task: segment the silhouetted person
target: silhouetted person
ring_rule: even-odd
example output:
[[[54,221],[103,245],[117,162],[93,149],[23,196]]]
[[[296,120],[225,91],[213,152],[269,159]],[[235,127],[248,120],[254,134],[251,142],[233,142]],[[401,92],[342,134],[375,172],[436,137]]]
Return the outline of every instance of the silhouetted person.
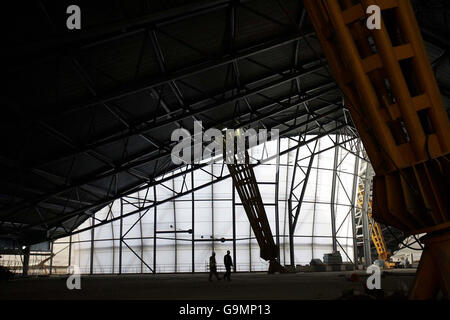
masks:
[[[212,281],[212,275],[216,275],[214,276],[218,279],[216,280],[221,280],[221,279],[218,274],[217,271],[216,261],[215,256],[215,252],[212,252],[212,255],[209,260],[209,266],[210,270],[209,275],[209,281]]]
[[[229,281],[231,281],[231,268],[233,265],[232,259],[230,255],[230,251],[227,251],[227,253],[224,257],[224,263],[226,270],[226,272],[224,276],[224,279],[226,279]]]

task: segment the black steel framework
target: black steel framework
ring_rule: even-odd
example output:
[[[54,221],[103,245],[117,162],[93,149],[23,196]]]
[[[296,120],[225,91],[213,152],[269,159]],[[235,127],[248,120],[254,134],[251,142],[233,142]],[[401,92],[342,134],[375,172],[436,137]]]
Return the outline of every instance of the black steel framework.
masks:
[[[320,127],[332,128],[337,123],[345,123],[337,89],[324,73],[324,60],[311,52],[299,58],[314,39],[314,34],[303,31],[305,16],[302,6],[291,1],[286,4],[270,4],[282,11],[285,5],[294,6],[298,12],[298,21],[294,28],[291,17],[283,13],[277,17],[272,17],[253,7],[259,1],[218,1],[191,7],[183,16],[177,8],[164,14],[143,16],[133,21],[122,21],[116,25],[104,28],[97,27],[78,36],[60,37],[53,43],[43,41],[29,49],[34,56],[25,63],[31,69],[48,55],[55,54],[68,61],[69,70],[86,94],[78,99],[67,99],[62,103],[45,105],[38,114],[30,109],[27,113],[16,115],[20,121],[29,121],[35,130],[41,131],[65,150],[29,160],[1,157],[3,167],[11,172],[19,172],[23,183],[6,192],[6,203],[2,206],[0,228],[1,235],[26,243],[67,235],[95,212],[112,201],[147,186],[154,184],[156,177],[176,168],[170,161],[170,151],[175,143],[170,141],[170,137],[160,133],[177,128],[190,129],[189,121],[202,120],[205,130],[212,127],[276,127],[284,129],[287,135],[303,132],[317,133]],[[141,45],[137,46],[137,62],[134,79],[104,89],[93,77],[95,67],[86,62],[86,52],[94,53],[103,46],[129,40],[142,35]],[[224,36],[226,40],[219,53],[209,54],[197,48],[195,43],[189,43],[167,31],[171,26],[188,22],[194,17],[217,14],[225,10],[227,18]],[[278,34],[268,34],[264,39],[247,43],[240,39],[238,25],[244,26],[253,22],[241,22],[244,14],[253,16],[264,24],[278,26]],[[171,48],[162,44],[160,37],[173,41],[185,49],[197,52],[200,58],[175,68],[168,61]],[[59,124],[80,114],[89,125],[88,135],[79,139],[64,132]],[[225,72],[225,81],[220,89],[206,91],[192,83],[217,72]],[[139,99],[143,94],[154,110],[137,118],[126,109],[132,99]],[[267,56],[282,49],[291,53],[290,63],[273,66],[262,61]],[[138,77],[147,54],[152,55],[159,70],[144,77]],[[97,112],[111,119],[115,125],[105,131],[96,127]],[[45,4],[41,8],[48,23],[58,28]],[[10,189],[19,176],[9,176],[5,185]],[[37,188],[35,180],[47,184],[46,190]],[[216,120],[210,114],[217,111],[225,115]],[[71,54],[61,54],[61,48],[71,47]],[[230,117],[223,111],[231,106],[234,111]],[[258,77],[248,73],[249,68],[257,69]],[[22,49],[20,55],[29,58],[31,53]],[[8,69],[12,73],[17,71],[14,62]],[[100,70],[103,76],[115,78],[104,70]],[[85,171],[80,173],[80,163],[86,164]],[[2,123],[3,128],[8,128],[8,124]],[[309,125],[312,120],[317,126]]]
[[[13,8],[25,16],[36,16],[41,22],[30,27],[24,18],[23,30],[36,30],[32,38],[20,43],[21,31],[19,27],[7,38],[5,78],[10,80],[5,89],[5,111],[0,120],[0,132],[9,137],[0,155],[0,172],[4,178],[0,184],[0,238],[16,240],[19,246],[73,235],[80,224],[87,220],[92,222],[88,229],[135,214],[142,216],[151,207],[156,213],[158,205],[190,193],[194,202],[194,193],[182,190],[168,200],[157,200],[156,187],[169,181],[175,176],[193,175],[194,170],[202,170],[204,164],[177,168],[170,160],[170,152],[175,143],[170,140],[170,132],[179,127],[192,132],[192,121],[201,120],[204,128],[279,128],[282,137],[315,135],[319,138],[339,132],[344,136],[356,139],[357,135],[334,82],[326,71],[326,64],[301,2],[294,0],[267,1],[249,0],[196,1],[188,6],[168,8],[149,7],[147,1],[120,2],[113,12],[119,19],[103,21],[96,6],[83,7],[93,17],[81,33],[67,33],[56,14],[66,3],[59,0],[57,6],[43,0],[37,7]],[[449,43],[441,28],[440,16],[449,11],[445,0],[413,1],[424,38],[430,47],[430,56],[445,102],[449,103],[448,73]],[[275,240],[279,246],[282,233],[293,237],[315,154],[315,147],[310,152],[309,167],[294,166],[294,176],[301,175],[301,184],[292,185],[288,205],[289,233],[283,232],[276,225]],[[135,203],[130,197],[136,192],[153,189],[155,201],[138,202],[135,211],[100,221],[95,218],[95,213],[119,198],[121,203]],[[211,37],[198,40],[189,29],[196,30],[195,21],[208,21],[216,33]],[[394,249],[404,237],[390,228],[385,228],[388,242]],[[352,145],[335,141],[342,149],[359,155],[362,147],[353,140]],[[349,212],[356,222],[354,236],[356,241],[360,221],[357,207]],[[123,236],[123,226],[120,222],[119,248],[128,247]],[[338,163],[334,162],[333,187],[339,183]],[[142,8],[138,13],[123,15],[134,6]],[[333,191],[329,207],[333,216],[335,195]],[[211,185],[227,177],[212,177]],[[192,239],[192,263],[194,259],[194,229]],[[336,236],[333,240],[335,250],[340,245]],[[155,265],[147,265],[143,260],[142,265],[155,271]],[[222,42],[212,43],[220,32]],[[198,190],[192,179],[191,191]],[[35,82],[21,81],[29,78],[37,78]],[[334,236],[340,227],[333,224]],[[176,175],[169,174],[176,169],[181,169]],[[276,217],[282,214],[276,205]],[[350,199],[355,203],[355,189]],[[356,249],[353,262],[358,260]],[[122,258],[120,253],[119,263],[121,271]]]

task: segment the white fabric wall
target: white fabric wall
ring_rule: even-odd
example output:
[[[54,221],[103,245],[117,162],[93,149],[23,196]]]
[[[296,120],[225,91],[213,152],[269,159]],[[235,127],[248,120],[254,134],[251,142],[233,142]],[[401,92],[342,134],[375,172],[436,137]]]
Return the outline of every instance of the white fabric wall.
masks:
[[[194,199],[195,222],[194,228],[195,244],[195,272],[206,272],[208,259],[213,249],[217,254],[219,265],[226,250],[232,250],[232,242],[209,241],[213,237],[217,239],[232,239],[232,180],[228,179],[179,198],[174,201],[169,201],[149,210],[124,218],[122,224],[124,239],[122,246],[122,273],[152,272],[138,257],[139,256],[153,269],[154,218],[157,211],[157,231],[187,230],[192,228],[192,195]],[[315,157],[295,233],[295,264],[308,264],[312,258],[323,259],[323,254],[332,252],[331,223],[331,187],[335,149],[331,148]],[[338,162],[338,174],[335,203],[337,236],[341,247],[337,245],[344,261],[349,261],[344,251],[353,259],[353,246],[351,218],[350,214],[355,156],[339,147]],[[192,272],[192,235],[188,233],[158,233],[156,244],[156,272]],[[93,273],[119,273],[120,220],[94,228]],[[254,237],[244,210],[236,193],[236,259],[238,271],[266,271],[269,264],[259,257],[259,247]],[[289,250],[287,204],[291,183],[296,150],[280,157],[279,182],[279,202],[280,255],[282,264],[289,264]],[[71,264],[79,266],[82,273],[88,273],[90,268],[92,231],[90,230],[72,236],[72,247]],[[184,181],[182,176],[165,183],[156,187],[156,196],[158,201],[171,197],[175,194],[169,188],[185,191],[191,188],[191,175],[187,174]],[[275,236],[275,184],[260,184],[260,190],[272,230]],[[276,159],[254,168],[258,182],[276,182]],[[276,153],[276,142],[268,142],[265,147],[259,146],[251,150],[251,155],[256,158],[266,157]],[[112,205],[102,209],[96,215],[97,220],[105,219],[108,215],[121,216],[120,200],[116,200]],[[197,169],[194,173],[194,187],[215,179],[209,174]],[[154,200],[154,191],[152,187],[147,191],[141,191],[134,197],[143,199],[140,204],[149,204]],[[298,163],[305,171],[309,161],[309,151],[305,145],[300,150],[300,158],[306,158]],[[139,204],[126,204],[132,199],[126,198],[123,202],[123,214],[136,210]],[[218,163],[205,167],[205,171],[220,175],[223,165]],[[326,137],[319,140],[318,148],[324,150],[332,146],[330,138]],[[281,138],[281,150],[295,146],[295,142]],[[298,184],[303,178],[300,170],[294,183]],[[91,218],[78,228],[83,228],[93,223]],[[310,150],[314,149],[314,143],[309,143]],[[68,242],[67,238],[57,242]],[[137,222],[138,215],[143,217]]]

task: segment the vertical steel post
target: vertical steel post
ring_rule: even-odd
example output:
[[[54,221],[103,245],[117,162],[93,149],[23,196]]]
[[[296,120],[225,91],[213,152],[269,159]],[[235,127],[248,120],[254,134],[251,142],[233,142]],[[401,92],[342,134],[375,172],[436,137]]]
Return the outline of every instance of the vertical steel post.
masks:
[[[290,201],[288,201],[288,213],[289,233],[289,243],[290,263],[291,267],[294,267],[295,265],[294,244],[293,229],[293,218],[291,213],[292,211],[292,202]]]
[[[176,209],[176,200],[174,199],[172,200],[173,208],[173,219],[174,225],[173,223],[174,233],[174,272],[177,273],[178,265],[178,255],[177,236],[177,228]],[[173,178],[172,181],[172,191],[173,189],[172,195],[175,196],[175,182]]]
[[[51,245],[51,252],[49,267],[49,275],[52,275],[53,261],[54,244],[54,243],[53,239],[50,243]]]
[[[192,233],[191,238],[192,244],[191,248],[192,256],[191,255],[192,263],[192,273],[196,272],[195,271],[195,203],[194,192],[191,192],[191,204],[192,208],[191,217],[191,227]],[[191,171],[191,189],[193,190],[195,185],[194,182],[194,171]]]
[[[314,259],[314,247],[315,227],[316,210],[317,198],[318,182],[319,174],[319,169],[317,169],[316,172],[315,187],[313,211],[312,231],[311,232],[311,258]],[[320,155],[318,155],[317,162],[317,168],[320,168]],[[321,147],[320,144],[320,138],[318,141],[318,150],[319,152]]]
[[[89,272],[92,276],[93,272],[93,268],[94,262],[93,264],[94,254],[94,238],[95,234],[94,232],[95,228],[92,228],[91,231],[91,238],[90,263],[90,270]],[[92,221],[91,222],[93,226],[95,223],[95,213],[92,217]]]
[[[68,262],[68,267],[72,266],[71,265],[71,261],[72,247],[72,235],[70,235],[69,240],[69,247]]]
[[[235,189],[234,181],[232,179],[232,225],[233,231],[232,229],[233,235],[233,266],[234,272],[237,272],[237,266],[236,255],[237,257],[236,248],[236,216]]]
[[[248,245],[249,251],[248,250],[249,254],[249,270],[251,273],[252,269],[252,249],[251,245],[252,237],[251,238],[252,234],[252,229],[250,224],[249,229],[249,236],[250,234],[249,239]]]
[[[333,175],[332,179],[330,207],[331,209],[331,217],[332,239],[332,244],[333,252],[337,252],[336,230],[336,217],[335,210],[336,194],[337,172],[338,161],[339,153],[339,145],[338,147],[339,140],[339,136],[340,135],[336,134],[336,138],[334,158],[333,167]]]
[[[285,206],[284,214],[283,233],[283,264],[286,265],[286,222],[288,222],[288,219],[286,219],[286,215],[289,214],[289,200],[288,202],[288,206]],[[285,179],[286,177],[285,191],[286,196],[288,194],[288,190],[289,170],[289,164],[288,166],[290,159],[290,152],[288,152],[287,155],[287,159],[286,174]],[[288,140],[288,144],[287,148],[290,149],[291,144],[291,140],[289,138]]]
[[[280,261],[280,240],[279,219],[279,180],[280,158],[280,137],[278,137],[277,142],[277,150],[276,163],[276,167],[275,196],[275,229],[276,227],[275,233],[276,237],[277,255],[277,259],[279,263]]]
[[[121,197],[120,200],[120,217],[121,215],[120,224],[120,229],[119,240],[120,238],[119,245],[119,274],[122,274],[122,260],[123,236],[122,238],[123,230],[123,217],[122,219],[123,213],[123,201]]]
[[[23,262],[22,275],[24,276],[28,276],[29,266],[30,251],[30,247],[28,246],[26,246],[25,249],[22,249],[23,258]]]
[[[115,242],[114,227],[114,223],[110,223],[111,228],[112,242],[112,264],[111,273],[114,274],[115,272],[115,254],[116,256],[115,249]],[[111,206],[110,209],[111,211]],[[112,204],[111,205],[112,207]]]
[[[156,273],[156,257],[157,239],[156,237],[157,233],[157,206],[154,206],[154,219],[153,246],[153,273]],[[157,197],[156,190],[156,186],[153,187],[154,195],[154,203],[157,203]]]
[[[353,239],[354,261],[355,269],[359,268],[358,267],[358,258],[357,239],[356,234],[357,236],[356,226],[355,215],[356,211],[355,209],[357,197],[358,176],[359,174],[359,157],[357,156],[356,155],[355,160],[353,182],[352,190],[351,207],[351,213],[352,229]],[[356,154],[359,155],[360,147],[360,140],[358,140],[356,144]]]
[[[371,254],[371,250],[370,246],[371,238],[369,227],[369,221],[368,212],[370,197],[370,190],[372,182],[372,174],[373,170],[370,164],[368,162],[367,164],[365,181],[364,190],[364,197],[362,211],[363,233],[363,246],[365,262],[366,267],[372,264]]]
[[[212,230],[211,234],[212,240],[211,242],[212,246],[212,251],[216,250],[215,249],[215,243],[214,238],[215,240],[214,229],[214,184],[211,184],[211,226]],[[211,164],[211,181],[214,181],[214,177],[213,172],[214,174],[213,168],[213,164]]]
[[[140,211],[139,214],[139,224],[141,245],[140,256],[140,261],[141,259],[140,266],[140,272],[143,273],[144,269],[144,242],[143,238],[142,219],[142,211]],[[141,207],[141,192],[138,192],[138,206]],[[142,205],[143,207],[145,204],[145,200],[144,198]]]
[[[288,203],[288,217],[289,229],[288,227],[289,235],[289,246],[290,260],[290,264],[292,268],[295,268],[294,239],[294,223],[292,213],[293,210],[292,205],[292,200],[293,192],[295,184],[295,179],[297,166],[297,162],[299,158],[301,138],[299,135],[298,139],[299,139],[294,162],[292,177],[291,182],[291,186],[289,194]]]

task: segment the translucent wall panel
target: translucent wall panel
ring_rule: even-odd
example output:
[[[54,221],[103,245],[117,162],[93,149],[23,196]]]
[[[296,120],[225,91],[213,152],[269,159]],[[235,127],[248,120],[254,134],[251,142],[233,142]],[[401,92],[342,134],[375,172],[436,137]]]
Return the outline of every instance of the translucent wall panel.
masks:
[[[250,271],[250,254],[249,250],[251,242],[251,236],[253,236],[249,222],[244,209],[241,205],[236,205],[236,246],[237,244],[236,253],[236,262],[237,271]]]
[[[127,217],[72,236],[70,264],[79,266],[83,273],[191,272],[207,272],[209,259],[212,251],[216,252],[218,265],[222,268],[224,255],[228,249],[235,255],[237,271],[267,271],[268,263],[260,258],[260,251],[237,193],[233,196],[232,179],[217,180],[228,173],[227,167],[220,163],[207,165],[190,173],[168,180],[163,183],[116,201],[97,212],[95,216],[96,221],[133,213]],[[310,162],[311,153],[315,152],[299,213],[294,235],[294,264],[308,264],[312,258],[323,259],[324,254],[332,252],[332,207],[335,214],[337,248],[346,262],[353,258],[353,239],[351,214],[355,156],[343,148],[338,148],[335,171],[335,149],[333,145],[334,136],[321,138],[318,143],[312,142],[297,149],[298,138],[280,140],[280,150],[293,149],[279,157],[279,167],[276,159],[277,142],[273,141],[250,150],[251,157],[258,159],[274,156],[271,160],[259,165],[254,168],[270,225],[275,240],[277,223],[276,214],[278,208],[278,220],[281,264],[290,264],[289,235],[289,199],[293,198],[291,190],[293,185],[302,185]],[[55,247],[59,250],[70,243],[68,239],[60,239]],[[192,193],[180,194],[208,183],[208,185]],[[92,225],[92,218],[88,218],[79,229]],[[335,194],[332,198],[332,183],[335,174]],[[163,176],[168,178],[182,169]],[[155,199],[160,204],[152,208]],[[237,235],[233,241],[233,226]],[[67,249],[63,255],[69,260]],[[294,164],[298,168],[294,177]],[[233,253],[233,242],[237,246]]]

